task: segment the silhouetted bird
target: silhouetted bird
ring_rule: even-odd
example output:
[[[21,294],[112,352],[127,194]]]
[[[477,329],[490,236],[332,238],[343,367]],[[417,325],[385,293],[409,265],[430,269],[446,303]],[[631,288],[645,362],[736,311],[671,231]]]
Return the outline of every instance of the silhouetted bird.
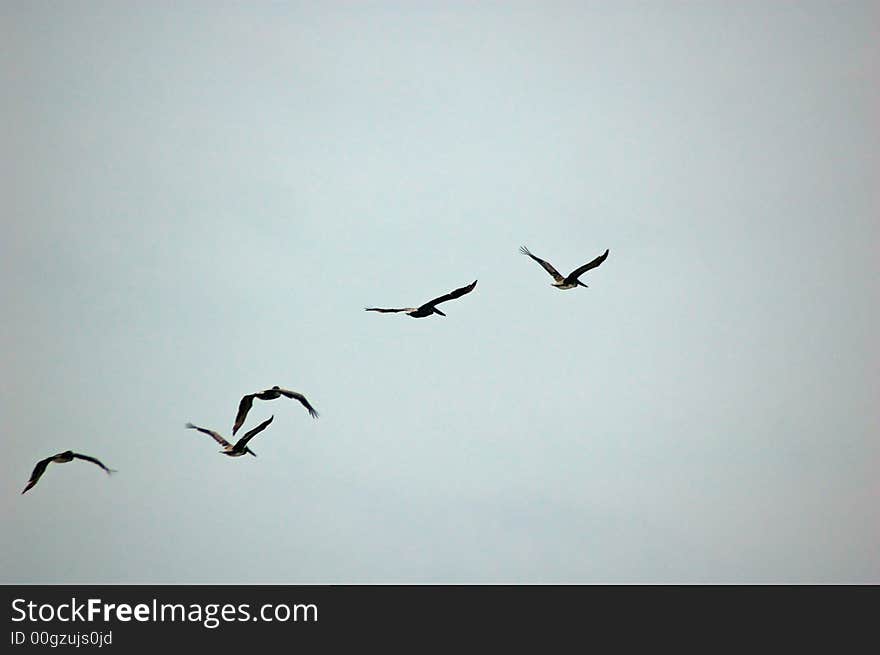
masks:
[[[245,395],[240,401],[232,432],[233,436],[243,424],[252,406],[254,398],[265,400],[271,400],[276,399],[282,396],[289,398],[298,400],[308,411],[312,418],[318,418],[319,414],[309,402],[303,394],[293,391],[281,388],[277,385],[269,389],[251,394]]]
[[[523,245],[520,249],[521,253],[527,255],[536,261],[553,277],[555,282],[551,285],[561,290],[571,289],[580,286],[586,287],[588,286],[578,280],[580,275],[589,270],[598,266],[604,262],[609,253],[608,249],[602,254],[590,262],[574,270],[567,276],[563,277],[550,263],[535,256]]]
[[[476,280],[469,285],[455,290],[447,294],[434,299],[416,308],[365,308],[366,311],[373,311],[385,313],[396,312],[404,312],[414,318],[420,318],[429,316],[433,314],[438,314],[445,317],[446,315],[435,307],[437,304],[458,298],[472,291],[477,284]]]
[[[187,428],[194,429],[209,435],[224,448],[219,452],[231,457],[238,457],[246,454],[257,455],[247,445],[248,441],[266,428],[273,420],[274,416],[271,417],[256,427],[249,431],[233,445],[224,438],[218,432],[197,426],[191,423],[186,424]]]
[[[41,460],[37,463],[25,488],[21,493],[23,494],[33,487],[38,481],[45,471],[49,463],[66,463],[75,459],[79,459],[91,462],[97,465],[109,474],[115,472],[115,470],[110,469],[97,459],[89,456],[76,453],[69,450]]]

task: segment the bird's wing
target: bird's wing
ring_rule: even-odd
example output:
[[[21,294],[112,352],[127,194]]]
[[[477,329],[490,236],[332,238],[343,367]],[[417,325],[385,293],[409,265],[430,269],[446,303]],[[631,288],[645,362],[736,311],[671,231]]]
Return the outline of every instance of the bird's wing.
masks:
[[[537,262],[558,282],[563,281],[563,277],[550,263],[535,256],[524,246],[520,246],[520,252],[528,256]]]
[[[476,280],[470,284],[455,290],[449,293],[434,299],[426,303],[419,309],[437,305],[443,302],[458,298],[472,291],[475,287],[478,281]]]
[[[606,249],[604,253],[588,263],[572,271],[566,278],[567,281],[576,281],[579,276],[585,272],[602,264],[608,256],[610,250]]]
[[[112,469],[110,469],[97,459],[93,457],[81,454],[75,453],[74,452],[73,457],[76,458],[91,462],[97,465],[109,474],[116,472]]]
[[[383,313],[402,312],[406,312],[411,311],[416,308],[380,308],[375,307],[371,308],[365,308],[365,311],[374,311]]]
[[[33,487],[38,481],[45,471],[48,465],[53,460],[52,456],[39,461],[36,465],[25,488],[21,493],[23,494]]]
[[[295,399],[299,401],[308,411],[312,418],[318,418],[319,414],[309,402],[304,395],[295,391],[284,389],[277,389],[277,391],[288,398]]]
[[[194,429],[206,434],[210,435],[216,441],[223,446],[226,447],[230,445],[230,443],[218,433],[215,431],[200,427],[195,425],[191,423],[187,423],[186,426],[187,428]]]
[[[235,445],[235,449],[241,449],[246,445],[248,441],[268,427],[268,425],[274,420],[274,415],[246,433],[241,437]]]
[[[240,401],[232,432],[233,437],[243,424],[249,411],[252,407],[254,396],[256,394],[250,394],[242,397]]]

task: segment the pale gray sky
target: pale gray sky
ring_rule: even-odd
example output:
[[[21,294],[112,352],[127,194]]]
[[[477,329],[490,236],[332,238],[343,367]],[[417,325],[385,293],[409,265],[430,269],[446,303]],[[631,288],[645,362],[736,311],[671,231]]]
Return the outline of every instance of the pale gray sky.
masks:
[[[880,13],[876,2],[444,2],[232,3],[5,2],[0,9],[2,192],[2,403],[4,456],[0,462],[0,583],[749,582],[880,582],[878,163]],[[322,415],[314,422],[295,401],[256,402],[247,428],[274,413],[275,423],[251,443],[259,458],[226,459],[211,438],[183,428],[187,420],[229,434],[240,396],[276,384],[304,391]],[[522,243],[565,273],[610,248],[608,261],[584,277],[590,288],[559,292],[541,267],[516,251]],[[365,313],[364,306],[414,306],[478,278],[474,293],[443,306],[448,318]],[[69,448],[96,456],[120,472],[110,478],[88,463],[53,464],[32,491],[19,495],[37,460]]]

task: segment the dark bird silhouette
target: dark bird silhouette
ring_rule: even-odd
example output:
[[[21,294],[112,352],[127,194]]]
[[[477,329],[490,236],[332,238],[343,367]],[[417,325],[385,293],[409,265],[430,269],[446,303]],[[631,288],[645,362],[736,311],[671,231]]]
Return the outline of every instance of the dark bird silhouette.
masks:
[[[263,391],[245,395],[240,401],[232,432],[233,437],[243,424],[252,406],[254,398],[265,400],[271,400],[276,399],[282,396],[289,398],[298,400],[308,411],[312,418],[318,418],[319,414],[309,402],[303,394],[293,391],[281,388],[277,385],[269,389]]]
[[[608,249],[602,254],[590,262],[574,270],[567,276],[562,276],[550,263],[535,256],[524,245],[520,249],[521,253],[527,255],[540,264],[555,280],[551,285],[561,290],[571,289],[579,286],[588,287],[578,279],[585,272],[598,266],[604,262],[609,253]]]
[[[97,459],[93,457],[81,454],[68,450],[39,461],[36,465],[26,486],[21,493],[24,494],[36,484],[45,471],[49,463],[66,463],[75,459],[79,459],[91,462],[97,465],[109,474],[117,471],[107,467]]]
[[[257,455],[246,445],[250,440],[259,433],[263,431],[273,421],[274,416],[271,417],[256,427],[246,433],[233,445],[218,433],[219,432],[197,426],[191,423],[186,424],[187,428],[194,429],[209,435],[224,448],[219,452],[231,457],[239,457],[248,454],[255,456]]]
[[[477,283],[477,279],[473,283],[455,290],[447,294],[434,299],[416,308],[365,308],[366,311],[373,311],[385,313],[398,312],[405,312],[411,317],[416,318],[420,318],[429,316],[433,314],[438,314],[445,317],[446,315],[435,307],[441,303],[458,298],[472,291]]]

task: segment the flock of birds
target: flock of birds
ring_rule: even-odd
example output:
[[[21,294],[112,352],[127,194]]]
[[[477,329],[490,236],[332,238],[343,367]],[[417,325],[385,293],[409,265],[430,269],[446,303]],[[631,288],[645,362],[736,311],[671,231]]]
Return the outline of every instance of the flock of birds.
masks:
[[[302,393],[282,388],[278,386],[274,386],[269,389],[245,395],[240,400],[232,430],[233,438],[243,425],[255,399],[267,401],[276,399],[282,396],[299,401],[313,418],[317,419],[320,415]],[[184,427],[199,431],[212,437],[222,448],[221,453],[231,457],[239,457],[247,454],[257,456],[248,446],[249,441],[267,428],[275,418],[272,416],[247,432],[233,444],[216,431],[189,423]],[[578,279],[584,273],[602,264],[608,256],[609,250],[587,263],[575,269],[566,276],[561,275],[550,263],[532,254],[526,247],[522,246],[519,251],[539,263],[554,279],[553,286],[561,290],[573,289],[579,286],[588,287]],[[447,316],[436,307],[438,304],[459,298],[473,291],[477,284],[476,280],[470,284],[433,299],[417,307],[401,308],[387,308],[371,307],[364,310],[385,313],[404,313],[414,318],[424,318],[435,314]],[[65,463],[78,459],[91,462],[103,469],[108,475],[115,472],[96,458],[69,450],[38,461],[22,493],[23,494],[36,485],[50,463]]]
[[[298,400],[306,409],[313,418],[318,418],[319,414],[303,394],[276,386],[272,388],[246,395],[241,398],[232,431],[233,436],[242,427],[255,399],[272,400],[282,396]],[[231,457],[237,457],[247,454],[257,456],[247,445],[250,440],[269,426],[274,419],[274,415],[256,427],[248,431],[233,444],[216,431],[189,423],[185,424],[187,428],[194,429],[210,436],[222,446],[221,453]],[[37,463],[26,486],[21,493],[25,493],[35,485],[44,473],[49,463],[64,463],[79,459],[92,462],[101,468],[109,475],[117,471],[107,467],[99,459],[68,450],[41,460]]]

